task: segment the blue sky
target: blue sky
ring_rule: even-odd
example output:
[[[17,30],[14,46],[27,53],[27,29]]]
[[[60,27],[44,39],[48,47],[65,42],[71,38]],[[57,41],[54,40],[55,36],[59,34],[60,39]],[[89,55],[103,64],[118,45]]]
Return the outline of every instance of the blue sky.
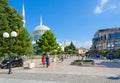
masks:
[[[10,5],[14,8],[21,14],[22,12],[22,5],[24,2],[25,11],[26,27],[31,34],[34,29],[34,28],[40,24],[40,18],[42,15],[43,23],[43,24],[49,27],[54,33],[59,42],[64,42],[62,41],[67,40],[67,43],[71,42],[69,41],[73,41],[76,46],[79,47],[83,47],[88,48],[91,46],[91,42],[94,34],[97,30],[106,28],[119,27],[120,27],[120,0],[8,0]]]

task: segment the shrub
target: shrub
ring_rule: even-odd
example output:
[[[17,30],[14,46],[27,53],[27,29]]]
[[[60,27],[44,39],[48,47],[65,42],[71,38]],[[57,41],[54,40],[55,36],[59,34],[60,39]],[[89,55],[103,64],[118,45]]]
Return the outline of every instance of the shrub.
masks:
[[[74,62],[95,62],[92,60],[74,60]]]

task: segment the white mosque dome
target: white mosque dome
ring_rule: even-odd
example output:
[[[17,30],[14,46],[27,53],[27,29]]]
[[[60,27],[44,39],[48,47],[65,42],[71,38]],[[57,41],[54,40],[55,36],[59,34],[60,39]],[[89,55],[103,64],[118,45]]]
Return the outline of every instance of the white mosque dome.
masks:
[[[43,32],[47,30],[50,30],[50,28],[44,25],[40,25],[36,27],[33,31],[33,33],[40,32],[38,31]]]
[[[50,30],[50,28],[44,25],[42,25],[42,17],[40,20],[40,25],[39,25],[36,27],[35,28],[32,33],[33,39],[33,41],[35,41],[39,39],[43,34],[45,31]]]

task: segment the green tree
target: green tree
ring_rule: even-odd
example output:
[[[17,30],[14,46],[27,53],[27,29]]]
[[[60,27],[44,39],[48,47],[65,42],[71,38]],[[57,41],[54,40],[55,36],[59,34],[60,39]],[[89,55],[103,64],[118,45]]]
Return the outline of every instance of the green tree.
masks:
[[[115,58],[120,58],[120,50],[114,50]]]
[[[73,43],[72,41],[70,44],[70,45],[65,47],[65,53],[71,54],[75,54],[76,52],[76,48],[74,44]]]
[[[9,7],[8,0],[0,0],[0,52],[2,52],[2,54],[8,52],[9,49],[12,53],[20,53],[18,54],[23,53],[27,53],[29,51],[28,48],[31,48],[30,40],[30,36],[28,32],[24,27],[23,29],[23,23],[22,21],[23,17],[15,10],[17,9],[15,9],[10,6]],[[8,32],[9,34],[13,31],[15,31],[19,34],[18,35],[16,38],[12,38],[10,42],[10,39],[7,39],[3,38],[3,34],[4,32]],[[11,50],[10,48],[11,46]]]
[[[100,50],[99,53],[102,54],[103,57],[107,56],[106,55],[106,50]]]
[[[37,43],[39,47],[41,52],[51,52],[57,48],[58,47],[55,35],[54,34],[51,30],[48,30],[44,32],[44,33],[39,40],[40,41],[35,42]]]
[[[51,55],[57,55],[55,54],[60,55],[64,53],[60,45],[58,44],[57,48],[55,50],[51,51]]]
[[[77,53],[76,52],[76,48],[74,44],[73,43],[72,41],[69,46],[69,47],[71,51],[69,51],[73,54]]]
[[[58,43],[57,50],[56,48],[57,52],[58,56],[59,54],[63,54],[63,51],[60,45]]]
[[[17,52],[19,54],[26,54],[32,52],[33,49],[32,48],[31,37],[26,28],[20,28],[20,31],[17,39],[15,40],[18,42],[14,43],[13,48],[14,52]]]
[[[67,54],[69,54],[69,46],[67,46],[64,48],[64,52]]]

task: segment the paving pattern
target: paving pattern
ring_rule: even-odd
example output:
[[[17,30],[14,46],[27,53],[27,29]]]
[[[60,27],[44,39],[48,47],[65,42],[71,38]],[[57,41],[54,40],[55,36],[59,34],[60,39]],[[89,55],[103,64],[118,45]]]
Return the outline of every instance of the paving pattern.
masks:
[[[21,68],[13,68],[13,74],[9,75],[7,73],[8,70],[6,69],[0,69],[0,83],[18,83],[120,83],[120,62],[115,62],[104,60],[95,60],[96,65],[88,67],[79,66],[71,65],[70,64],[73,60],[77,59],[77,57],[73,57],[71,58],[63,60],[65,61],[60,63],[56,62],[57,63],[53,62],[50,63],[50,67],[46,68],[41,68],[40,61],[41,60],[33,60],[35,61],[32,61],[36,63],[35,68],[30,69],[26,69],[19,67]]]

